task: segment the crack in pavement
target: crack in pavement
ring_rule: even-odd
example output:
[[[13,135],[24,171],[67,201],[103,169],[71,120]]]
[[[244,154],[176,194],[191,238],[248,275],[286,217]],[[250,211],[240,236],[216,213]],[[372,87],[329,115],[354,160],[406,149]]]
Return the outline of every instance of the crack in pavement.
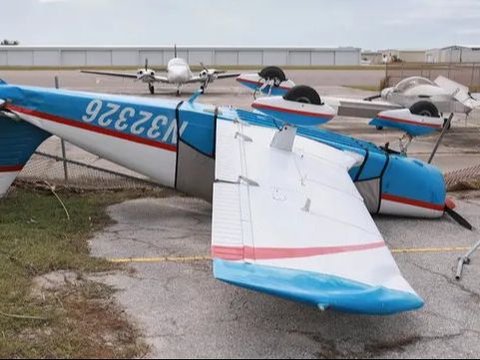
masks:
[[[420,265],[417,263],[413,261],[408,261],[410,264],[416,267],[433,275],[436,275],[442,277],[447,283],[456,287],[470,295],[477,303],[480,303],[480,294],[471,289],[468,288],[460,282],[444,274],[430,269]]]

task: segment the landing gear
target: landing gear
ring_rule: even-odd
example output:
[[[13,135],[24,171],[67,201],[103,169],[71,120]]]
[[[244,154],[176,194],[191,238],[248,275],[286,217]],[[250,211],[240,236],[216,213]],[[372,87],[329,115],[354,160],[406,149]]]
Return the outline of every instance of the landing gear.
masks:
[[[285,94],[283,98],[286,100],[317,105],[324,105],[320,97],[316,90],[308,86],[304,85],[298,85],[290,89],[287,94]]]
[[[447,130],[450,128],[451,122],[453,119],[454,115],[452,112],[444,125],[441,133],[440,134],[429,158],[428,161],[429,165],[431,163],[442,140]]]
[[[449,118],[444,118],[444,126],[443,124],[444,128],[446,125],[448,131],[449,130],[451,129],[451,121],[449,121]]]
[[[153,95],[155,91],[154,85],[149,83],[148,86],[150,93]]]
[[[263,68],[258,74],[260,77],[266,80],[273,80],[273,85],[277,87],[281,84],[281,82],[285,81],[287,80],[285,74],[281,68],[274,66],[270,66]]]
[[[399,139],[399,144],[400,152],[402,155],[406,155],[407,153],[408,146],[410,145],[413,139],[413,138],[410,134],[406,133]]]
[[[264,89],[268,88],[267,96],[270,96],[273,88],[275,87],[279,87],[281,83],[287,80],[286,76],[282,69],[276,66],[269,66],[262,69],[258,74],[264,81],[261,87],[256,89],[254,93],[255,100],[258,92],[262,93]]]
[[[411,106],[409,111],[413,114],[422,116],[433,117],[440,117],[439,112],[436,106],[430,102],[428,101],[419,101]]]
[[[180,96],[181,94],[182,86],[180,83],[177,87],[176,96]]]

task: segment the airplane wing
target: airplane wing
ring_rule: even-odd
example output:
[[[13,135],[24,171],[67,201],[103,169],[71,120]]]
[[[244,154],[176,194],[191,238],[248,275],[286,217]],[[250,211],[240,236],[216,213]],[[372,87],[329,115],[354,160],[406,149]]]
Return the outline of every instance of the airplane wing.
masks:
[[[92,74],[106,76],[118,77],[125,78],[137,79],[137,75],[135,74],[124,73],[114,72],[93,71],[88,70],[81,70],[82,73]]]
[[[155,81],[163,83],[169,83],[169,81],[167,77],[164,77],[156,75],[154,77]]]
[[[220,73],[222,74],[217,74],[215,80],[237,77],[241,74],[238,73]],[[189,83],[204,82],[206,78],[198,76],[194,76],[189,80],[185,83]]]
[[[394,260],[347,171],[359,161],[359,155],[345,152],[300,136],[295,136],[292,151],[288,151],[289,137],[275,140],[275,148],[270,145],[276,130],[246,124],[240,121],[217,120],[215,177],[213,203],[212,250],[214,277],[238,286],[317,306],[322,310],[329,308],[349,312],[371,314],[388,314],[420,308],[424,303],[402,276]]]
[[[220,79],[232,78],[236,78],[241,74],[239,73],[219,73],[221,74],[217,74],[217,80]]]
[[[194,83],[199,82],[203,82],[206,80],[202,77],[198,76],[193,76],[193,77],[189,79],[189,80],[185,82],[188,83]]]

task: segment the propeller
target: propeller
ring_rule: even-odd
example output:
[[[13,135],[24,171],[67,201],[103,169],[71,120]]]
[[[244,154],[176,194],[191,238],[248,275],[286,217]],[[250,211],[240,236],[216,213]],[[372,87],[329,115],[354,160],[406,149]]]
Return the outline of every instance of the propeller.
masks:
[[[145,72],[148,72],[148,58],[145,58]]]
[[[226,71],[219,71],[215,69],[210,69],[206,67],[203,63],[204,62],[200,62],[200,64],[203,69],[203,70],[200,75],[201,77],[203,72],[205,77],[205,78],[201,87],[202,92],[204,92],[208,85],[210,83],[214,81],[216,77],[216,75],[224,72]]]
[[[444,209],[445,213],[446,213],[455,221],[460,225],[465,228],[469,230],[473,230],[473,227],[466,219],[453,209],[455,208],[455,205],[451,199],[447,199],[446,202]]]
[[[203,62],[200,62],[200,64],[203,69],[206,73],[208,75],[212,75],[225,73],[226,71],[224,70],[210,69],[205,66]]]
[[[177,58],[177,48],[175,43],[174,46],[174,58]]]

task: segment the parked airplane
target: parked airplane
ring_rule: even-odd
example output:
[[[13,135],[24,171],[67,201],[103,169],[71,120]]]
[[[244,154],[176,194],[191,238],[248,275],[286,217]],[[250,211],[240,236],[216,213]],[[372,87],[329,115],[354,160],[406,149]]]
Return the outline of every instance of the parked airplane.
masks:
[[[149,177],[158,183],[213,202],[212,251],[214,276],[228,283],[309,304],[319,308],[369,314],[391,314],[420,308],[424,303],[403,277],[369,213],[432,218],[440,218],[454,206],[446,197],[445,183],[441,172],[433,166],[385,150],[371,143],[318,128],[335,115],[335,110],[326,104],[309,104],[290,94],[281,106],[284,110],[273,116],[238,109],[201,104],[195,101],[199,91],[188,102],[10,85],[3,83],[0,87],[1,110],[0,117],[0,192],[2,196],[39,144],[51,135],[56,135],[84,149]]]
[[[177,57],[176,45],[174,48],[174,58],[169,61],[167,65],[167,72],[166,76],[160,76],[156,75],[156,71],[148,67],[148,59],[145,60],[145,67],[138,69],[135,74],[129,73],[84,70],[80,71],[83,73],[107,76],[127,78],[133,79],[137,81],[141,81],[147,84],[151,94],[154,94],[155,90],[154,83],[160,83],[176,84],[177,88],[177,97],[181,94],[182,87],[186,84],[197,83],[201,83],[201,89],[203,93],[211,82],[212,84],[216,79],[221,79],[237,77],[239,73],[227,73],[223,70],[212,69],[205,67],[203,63],[200,63],[203,69],[197,76],[193,74],[188,64],[184,59]]]

